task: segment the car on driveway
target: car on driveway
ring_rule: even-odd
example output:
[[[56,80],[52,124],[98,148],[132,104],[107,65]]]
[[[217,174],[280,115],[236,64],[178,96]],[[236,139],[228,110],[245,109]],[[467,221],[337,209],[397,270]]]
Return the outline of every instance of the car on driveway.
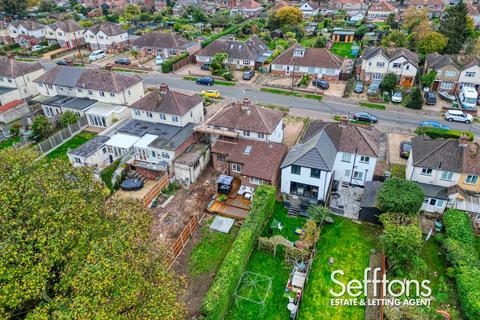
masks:
[[[69,64],[65,61],[63,60],[60,60],[56,61],[56,64],[59,65],[67,66]]]
[[[372,96],[377,95],[379,91],[381,82],[379,81],[373,81],[369,86],[367,90],[367,95]]]
[[[122,65],[130,65],[131,63],[130,59],[126,58],[117,58],[114,62],[115,64]]]
[[[201,65],[200,69],[204,71],[209,71],[210,69],[211,64],[209,63],[205,63]]]
[[[196,80],[196,84],[201,85],[205,85],[212,86],[214,83],[214,79],[210,77],[203,77]]]
[[[473,116],[462,111],[458,110],[447,110],[444,115],[447,121],[453,122],[451,121],[462,122],[468,124],[472,122],[473,120]]]
[[[364,89],[364,85],[362,81],[356,81],[354,88],[354,92],[359,94],[363,93]]]
[[[447,130],[451,129],[448,126],[444,125],[437,121],[434,121],[430,120],[428,121],[423,121],[418,125],[421,127],[430,127],[439,129],[443,129]]]
[[[46,48],[45,46],[41,45],[35,45],[31,47],[31,51],[38,51],[43,49]]]
[[[316,79],[312,81],[312,84],[317,87],[321,89],[326,90],[329,88],[329,82],[326,80]]]
[[[429,92],[425,92],[424,96],[425,102],[427,105],[435,105],[437,100],[436,97],[435,93],[432,91],[427,91]]]
[[[220,95],[219,91],[215,90],[203,90],[202,92],[201,90],[201,95],[204,96],[212,98],[219,98],[220,96]]]
[[[403,99],[403,96],[401,91],[394,91],[393,95],[392,93],[391,101],[394,103],[401,103]]]
[[[412,145],[410,141],[402,141],[400,144],[400,157],[403,158],[408,158],[412,148]]]
[[[251,70],[246,70],[248,71],[244,71],[242,77],[243,80],[250,80],[254,77],[255,73],[255,71]]]
[[[355,113],[353,117],[354,120],[367,122],[376,123],[378,122],[378,117],[370,113],[366,112],[357,112],[359,113]]]

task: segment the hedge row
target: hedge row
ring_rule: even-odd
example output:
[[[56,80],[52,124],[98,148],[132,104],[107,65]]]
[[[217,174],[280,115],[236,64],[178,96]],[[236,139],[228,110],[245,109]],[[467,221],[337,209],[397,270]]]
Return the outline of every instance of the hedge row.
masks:
[[[228,28],[219,33],[216,34],[212,36],[208,39],[206,40],[201,43],[201,47],[203,48],[205,47],[214,41],[228,34],[230,34],[236,31],[242,27],[243,26],[243,22],[242,24],[235,25]]]
[[[425,134],[426,135],[433,139],[441,138],[450,139],[457,139],[461,137],[459,136],[466,135],[470,141],[473,141],[474,137],[475,137],[473,133],[469,132],[465,132],[456,130],[450,130],[437,128],[427,127],[420,127],[415,130],[415,133],[419,135]]]
[[[465,213],[459,210],[449,209],[444,215],[443,220],[446,230],[447,238],[442,242],[447,252],[447,258],[455,268],[455,277],[458,293],[459,301],[461,306],[462,312],[467,319],[474,320],[480,319],[480,261],[476,246],[476,241],[469,216]]]
[[[173,65],[179,61],[188,57],[189,55],[188,51],[183,53],[177,56],[175,56],[169,59],[164,61],[161,65],[161,68],[163,73],[168,73],[172,71],[173,69]]]
[[[275,202],[276,189],[271,186],[262,185],[256,188],[254,196],[251,210],[239,232],[217,275],[202,304],[202,311],[206,319],[219,320],[223,318],[228,309],[238,283],[242,275],[245,270],[251,254],[255,246],[255,242],[261,233],[265,225],[269,220],[274,210]]]

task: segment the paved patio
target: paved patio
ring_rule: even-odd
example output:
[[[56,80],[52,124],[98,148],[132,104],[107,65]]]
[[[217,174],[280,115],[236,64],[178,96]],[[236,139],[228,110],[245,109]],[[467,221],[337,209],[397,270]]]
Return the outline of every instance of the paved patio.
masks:
[[[354,220],[358,220],[361,202],[364,190],[363,188],[355,186],[342,186],[341,182],[337,191],[332,193],[330,201],[330,209],[335,213]]]

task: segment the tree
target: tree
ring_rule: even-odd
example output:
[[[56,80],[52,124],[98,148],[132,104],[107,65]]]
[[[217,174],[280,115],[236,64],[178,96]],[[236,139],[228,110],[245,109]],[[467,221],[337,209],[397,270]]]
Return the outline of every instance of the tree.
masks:
[[[15,1],[9,0],[0,0],[0,11],[3,11],[8,14],[16,15],[20,15],[24,14],[27,8],[27,0],[13,0]]]
[[[423,105],[423,100],[421,88],[415,87],[412,92],[410,98],[410,99],[406,105],[407,108],[413,109],[417,109],[417,110],[421,109]]]
[[[135,49],[131,49],[129,52],[130,55],[136,60],[139,54],[138,50]]]
[[[40,0],[38,7],[38,10],[41,12],[48,12],[50,13],[54,11],[56,7],[56,3],[52,0]]]
[[[87,28],[93,26],[94,24],[92,20],[80,20],[79,23],[82,27]]]
[[[446,47],[448,42],[448,38],[438,32],[431,32],[423,37],[418,39],[417,44],[418,51],[421,53],[426,54],[437,52],[440,52]]]
[[[124,18],[128,21],[137,21],[141,13],[142,13],[140,8],[138,5],[134,4],[128,4],[125,8],[123,15]]]
[[[46,138],[52,131],[52,125],[48,118],[44,115],[40,115],[40,116],[35,117],[32,124],[32,136],[33,140],[38,142]]]
[[[79,116],[75,113],[71,111],[66,111],[62,113],[59,118],[59,122],[62,127],[67,127],[68,125],[76,123],[78,120]]]
[[[431,70],[429,73],[425,74],[420,77],[421,83],[424,88],[430,88],[434,81],[435,81],[437,74],[438,73],[434,70]]]
[[[464,2],[460,1],[459,3],[453,6],[448,6],[445,10],[445,15],[443,23],[441,24],[440,31],[444,36],[448,38],[447,44],[444,50],[445,53],[454,54],[459,53],[467,39],[469,32],[467,28],[468,20],[468,9]]]
[[[191,5],[187,7],[183,14],[184,17],[191,17],[194,22],[205,22],[208,20],[204,10],[199,6],[197,6]]]
[[[398,76],[394,73],[389,73],[385,75],[380,85],[380,88],[384,91],[390,92],[394,90],[397,85],[398,81]]]
[[[315,40],[314,44],[313,42],[313,47],[316,48],[325,48],[327,43],[327,39],[323,36],[318,36]]]
[[[423,243],[422,231],[418,225],[417,218],[413,216],[406,216],[400,213],[385,213],[380,216],[380,220],[384,227],[383,233],[380,237],[384,247],[389,263],[389,268],[399,275],[403,273],[412,267],[420,265],[422,260],[418,255]]]
[[[274,13],[275,20],[276,20],[279,26],[292,25],[296,25],[300,24],[303,20],[303,14],[301,10],[299,8],[290,6],[286,6],[286,7],[281,8]]]
[[[382,39],[382,46],[387,47],[406,47],[408,43],[406,35],[401,31],[397,30],[392,31],[392,32]]]
[[[100,317],[106,319],[182,319],[185,315],[184,309],[176,296],[182,292],[183,282],[167,270],[162,255],[163,247],[152,242],[150,230],[154,216],[141,203],[131,200],[106,201],[107,194],[103,185],[94,179],[92,171],[84,168],[74,168],[64,161],[50,161],[44,158],[38,159],[39,154],[29,149],[17,150],[11,149],[0,151],[0,197],[2,204],[0,208],[0,246],[2,250],[0,257],[0,277],[2,281],[0,288],[0,315],[4,318],[12,318],[19,314],[28,319],[88,319]]]
[[[319,225],[323,223],[326,217],[330,216],[330,211],[328,208],[319,206],[311,205],[310,205],[307,210],[309,217]]]
[[[397,25],[395,13],[390,13],[387,18],[386,20],[386,24],[392,29],[396,29],[398,24]]]
[[[428,10],[426,9],[418,9],[412,6],[405,11],[404,20],[403,26],[411,33],[414,29],[416,27],[422,23],[427,22],[429,22]]]
[[[424,198],[423,190],[419,187],[417,183],[407,180],[399,178],[390,178],[384,182],[378,193],[377,200],[377,204],[380,209],[385,212],[396,212],[408,215],[414,215],[418,213],[422,205]]]
[[[363,37],[369,30],[369,29],[366,25],[362,25],[358,27],[355,32],[355,36],[358,38],[363,38]]]

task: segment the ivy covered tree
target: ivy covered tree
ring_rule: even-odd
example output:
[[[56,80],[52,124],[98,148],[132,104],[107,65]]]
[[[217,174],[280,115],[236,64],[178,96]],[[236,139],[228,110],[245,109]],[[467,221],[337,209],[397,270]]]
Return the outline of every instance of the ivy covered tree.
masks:
[[[459,53],[466,41],[469,34],[468,23],[468,9],[466,5],[462,0],[459,3],[453,6],[448,6],[445,10],[445,16],[443,21],[441,25],[440,31],[448,40],[447,44],[444,50],[445,53],[454,54]]]
[[[385,212],[391,212],[402,213],[408,215],[414,215],[418,213],[424,200],[424,193],[420,186],[416,183],[411,181],[399,178],[389,178],[384,182],[379,191],[377,198],[379,208]]]
[[[167,271],[163,262],[161,246],[155,245],[150,236],[152,214],[138,202],[125,200],[108,201],[106,188],[94,179],[91,171],[84,168],[72,168],[68,163],[36,158],[40,155],[30,150],[15,150],[10,148],[0,152],[0,240],[2,251],[0,261],[0,318],[7,319],[19,314],[28,319],[181,319],[185,316],[184,307],[178,302],[177,295],[182,293],[183,282]]]

